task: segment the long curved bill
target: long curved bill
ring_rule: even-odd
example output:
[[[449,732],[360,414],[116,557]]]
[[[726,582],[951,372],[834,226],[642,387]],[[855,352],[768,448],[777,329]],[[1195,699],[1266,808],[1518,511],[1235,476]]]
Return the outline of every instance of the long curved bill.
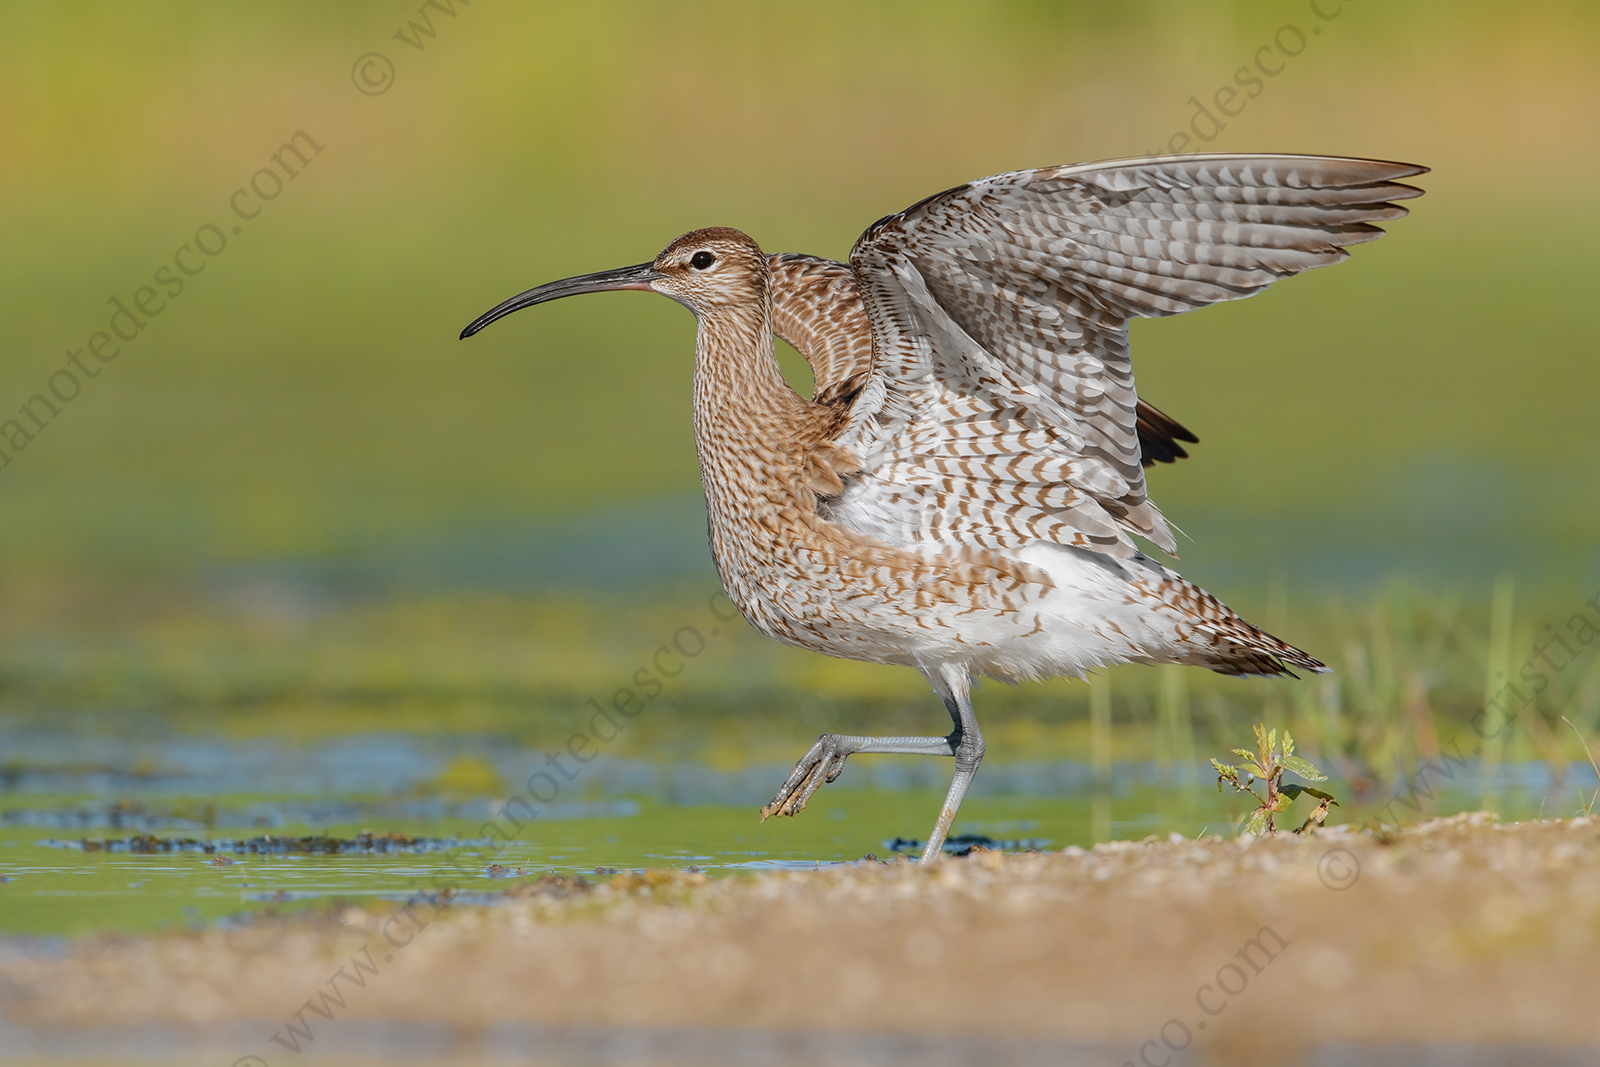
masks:
[[[650,290],[652,282],[663,276],[654,269],[653,262],[578,276],[548,283],[524,292],[501,303],[471,322],[460,334],[461,340],[472,336],[491,323],[521,309],[564,297],[586,293],[625,290]]]

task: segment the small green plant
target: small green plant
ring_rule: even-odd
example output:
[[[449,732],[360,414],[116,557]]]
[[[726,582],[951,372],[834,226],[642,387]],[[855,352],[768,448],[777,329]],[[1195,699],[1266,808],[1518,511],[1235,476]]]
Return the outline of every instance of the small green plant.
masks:
[[[1574,723],[1564,715],[1560,716],[1577,736],[1596,773],[1597,778],[1600,778],[1600,762],[1597,762],[1582,733]],[[1596,799],[1600,799],[1600,791],[1598,791],[1588,804],[1582,804],[1581,808],[1582,814],[1586,817],[1590,816],[1593,812]],[[1581,791],[1579,797],[1581,804]]]
[[[1277,729],[1269,731],[1259,722],[1254,728],[1258,750],[1234,749],[1246,761],[1237,767],[1223,764],[1214,758],[1210,761],[1218,773],[1218,790],[1227,781],[1238,791],[1247,792],[1258,800],[1259,806],[1249,814],[1243,831],[1257,835],[1275,833],[1274,816],[1283,812],[1293,800],[1306,793],[1321,802],[1294,833],[1301,833],[1314,825],[1322,825],[1331,806],[1338,803],[1330,794],[1317,789],[1294,784],[1282,785],[1283,772],[1288,771],[1310,782],[1327,781],[1326,776],[1306,760],[1294,755],[1294,742],[1288,731],[1284,730],[1281,750],[1277,744]],[[1257,779],[1265,783],[1266,795],[1262,798],[1252,787]]]

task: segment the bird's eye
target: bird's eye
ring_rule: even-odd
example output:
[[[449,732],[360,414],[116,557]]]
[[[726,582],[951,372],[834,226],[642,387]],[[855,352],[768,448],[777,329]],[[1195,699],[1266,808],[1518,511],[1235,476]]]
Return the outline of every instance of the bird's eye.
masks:
[[[693,255],[690,261],[691,266],[697,270],[705,270],[714,264],[716,257],[708,251],[699,251]]]

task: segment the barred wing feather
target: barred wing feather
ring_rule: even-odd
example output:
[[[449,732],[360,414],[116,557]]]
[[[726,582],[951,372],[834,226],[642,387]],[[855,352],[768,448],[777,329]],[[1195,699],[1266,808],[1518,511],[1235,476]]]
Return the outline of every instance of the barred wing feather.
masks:
[[[816,385],[812,400],[825,404],[838,402],[859,392],[870,374],[872,350],[870,326],[851,268],[846,264],[804,254],[783,253],[769,256],[775,334],[796,348],[811,367]]]
[[[1128,348],[1128,322],[1252,295],[1278,279],[1346,258],[1346,247],[1382,236],[1376,223],[1406,214],[1395,202],[1421,193],[1397,181],[1426,169],[1401,163],[1312,156],[1213,155],[1129,160],[1001,174],[946,191],[873,225],[855,244],[850,261],[870,325],[873,360],[838,442],[862,461],[862,473],[828,509],[833,520],[910,545],[1007,548],[1045,540],[1127,557],[1137,551],[1128,534],[1140,534],[1170,553],[1176,546],[1165,520],[1147,498],[1141,458],[1138,403]]]
[[[796,348],[810,366],[815,381],[814,402],[832,404],[853,400],[865,383],[871,368],[871,328],[850,265],[806,254],[784,253],[769,256],[775,334]],[[1139,397],[1136,410],[1141,464],[1171,463],[1189,456],[1182,443],[1198,443],[1199,438],[1181,423]]]

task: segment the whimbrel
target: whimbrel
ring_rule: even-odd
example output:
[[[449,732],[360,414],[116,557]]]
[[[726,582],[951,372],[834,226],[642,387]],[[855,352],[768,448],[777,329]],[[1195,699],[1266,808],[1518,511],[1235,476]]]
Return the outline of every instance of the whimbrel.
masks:
[[[711,227],[679,236],[649,263],[551,282],[508,299],[469,324],[462,338],[519,309],[573,294],[638,288],[670,296],[697,316],[692,413],[714,558],[727,593],[754,627],[774,639],[833,656],[914,667],[927,677],[955,723],[948,736],[876,737],[824,734],[800,760],[761,815],[793,815],[858,752],[954,756],[954,778],[921,859],[937,857],[985,750],[969,694],[975,676],[1014,680],[1070,675],[1121,662],[1189,664],[1239,676],[1327,670],[1316,658],[1246,622],[1214,597],[1138,549],[1134,535],[1172,555],[1174,536],[1146,493],[1144,465],[1180,457],[1193,434],[1137,398],[1128,350],[1128,322],[1253,295],[1275,280],[1347,258],[1346,247],[1382,236],[1375,223],[1407,214],[1396,202],[1422,193],[1398,180],[1426,172],[1422,166],[1352,158],[1221,154],[1124,160],[999,174],[937,194],[869,226],[844,263],[765,253],[742,231]],[[813,364],[817,389],[809,400],[787,386],[774,354],[774,335],[790,340]]]

